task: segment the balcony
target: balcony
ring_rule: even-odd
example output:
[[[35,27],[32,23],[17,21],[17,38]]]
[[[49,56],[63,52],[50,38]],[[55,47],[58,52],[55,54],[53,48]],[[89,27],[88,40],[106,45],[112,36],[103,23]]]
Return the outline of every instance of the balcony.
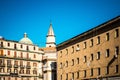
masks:
[[[18,73],[10,73],[10,76],[14,77],[18,77]]]
[[[1,65],[0,63],[0,67],[5,67],[5,63],[2,63]]]
[[[9,73],[1,72],[0,71],[0,75],[9,75]]]
[[[26,57],[14,56],[14,59],[26,60],[31,60],[31,58],[30,57]]]
[[[20,65],[20,68],[23,69],[26,67],[24,65]]]
[[[7,65],[8,68],[12,68],[12,65],[10,64]]]
[[[31,66],[29,65],[26,66],[27,69],[31,69]]]
[[[18,65],[14,65],[14,68],[18,68]]]

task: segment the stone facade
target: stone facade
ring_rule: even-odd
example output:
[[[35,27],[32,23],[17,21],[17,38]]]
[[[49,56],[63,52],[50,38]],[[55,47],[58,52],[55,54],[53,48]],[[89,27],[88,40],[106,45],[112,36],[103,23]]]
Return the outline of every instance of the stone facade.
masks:
[[[72,38],[58,45],[57,46],[57,74],[60,74],[57,76],[57,80],[89,80],[89,79],[93,80],[97,79],[112,80],[120,80],[120,17],[117,17],[107,22],[92,29],[79,35]]]

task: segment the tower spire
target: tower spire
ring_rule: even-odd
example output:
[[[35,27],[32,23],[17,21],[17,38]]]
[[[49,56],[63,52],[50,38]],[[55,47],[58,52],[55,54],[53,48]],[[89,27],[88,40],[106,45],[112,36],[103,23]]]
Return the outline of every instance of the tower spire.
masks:
[[[46,47],[55,47],[56,46],[55,43],[55,38],[54,31],[52,26],[52,22],[50,22],[49,30],[48,31],[46,43]]]
[[[49,30],[47,36],[54,36],[54,32],[52,27],[52,23],[50,21],[50,25]]]

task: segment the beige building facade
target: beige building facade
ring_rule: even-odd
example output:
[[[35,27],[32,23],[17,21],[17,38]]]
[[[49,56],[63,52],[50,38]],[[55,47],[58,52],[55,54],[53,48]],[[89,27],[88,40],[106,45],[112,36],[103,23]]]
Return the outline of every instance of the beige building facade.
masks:
[[[2,37],[0,37],[0,80],[56,80],[56,52],[55,36],[53,31],[52,24],[50,24],[50,26],[46,39],[46,47],[42,48],[34,44],[33,43],[28,37],[27,33],[24,33],[24,37],[19,41],[7,40]]]
[[[81,34],[74,37],[62,43],[57,45],[57,74],[60,74],[58,75],[57,76],[57,80],[97,80],[95,79],[102,80],[120,80],[120,16],[117,17],[109,21],[94,28]]]
[[[0,80],[41,80],[42,78],[42,69],[39,68],[42,66],[42,56],[43,52],[39,51],[39,47],[33,44],[31,40],[28,38],[26,33],[25,32],[24,36],[19,42],[15,41],[7,40],[1,37],[0,40]]]

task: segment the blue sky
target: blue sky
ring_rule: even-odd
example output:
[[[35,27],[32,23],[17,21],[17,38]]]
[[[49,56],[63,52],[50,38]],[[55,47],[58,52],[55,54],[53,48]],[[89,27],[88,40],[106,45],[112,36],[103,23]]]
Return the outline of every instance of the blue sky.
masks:
[[[14,40],[18,41],[23,37],[23,33],[26,32],[31,40],[34,42],[32,43],[39,45],[40,47],[44,47],[46,42],[46,37],[50,23],[50,19],[52,21],[53,27],[56,37],[56,43],[58,44],[75,36],[101,24],[119,15],[120,15],[120,0],[0,0],[0,35],[9,40]]]

